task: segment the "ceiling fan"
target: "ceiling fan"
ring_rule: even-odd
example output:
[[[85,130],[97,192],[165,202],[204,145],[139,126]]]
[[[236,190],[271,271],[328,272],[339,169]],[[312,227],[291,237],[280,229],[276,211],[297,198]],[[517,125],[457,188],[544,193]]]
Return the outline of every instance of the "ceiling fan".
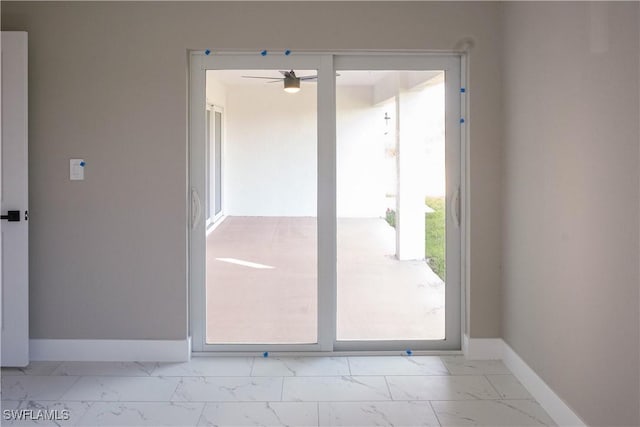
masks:
[[[247,78],[262,79],[271,80],[267,83],[284,82],[284,90],[289,93],[297,93],[300,89],[300,81],[313,81],[317,80],[318,76],[317,75],[307,76],[297,76],[293,70],[289,71],[278,71],[284,76],[280,78],[261,76],[242,76],[243,78]]]

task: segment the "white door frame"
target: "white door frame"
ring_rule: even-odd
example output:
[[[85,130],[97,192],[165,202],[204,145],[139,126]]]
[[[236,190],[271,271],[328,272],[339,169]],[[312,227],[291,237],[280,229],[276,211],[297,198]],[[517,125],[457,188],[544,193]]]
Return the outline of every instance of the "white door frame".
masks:
[[[447,198],[451,199],[454,189],[458,203],[466,198],[465,179],[466,168],[460,127],[461,107],[461,54],[436,54],[424,52],[334,53],[306,53],[286,55],[282,54],[262,56],[256,52],[208,54],[202,51],[191,51],[190,55],[189,94],[189,194],[188,210],[190,217],[188,234],[189,242],[189,320],[193,351],[258,352],[268,351],[293,352],[348,350],[387,350],[403,348],[418,350],[460,350],[464,319],[462,283],[464,262],[455,269],[447,279],[446,340],[436,341],[336,342],[336,285],[337,281],[336,154],[336,113],[335,74],[337,69],[398,70],[446,70],[446,101],[452,108],[447,107],[446,126],[446,137],[452,147],[446,154],[458,154],[462,165],[455,179],[447,182]],[[318,173],[317,178],[318,193],[317,206],[318,246],[318,343],[312,344],[255,345],[210,345],[205,343],[206,312],[205,239],[205,226],[200,195],[204,194],[205,171],[204,154],[206,94],[206,69],[318,69],[317,108],[318,137],[317,150]],[[447,217],[447,227],[455,227],[460,234],[460,209],[456,206],[457,218]],[[458,259],[462,260],[464,240],[461,236],[459,247],[450,249],[458,252]]]
[[[213,147],[214,151],[213,158],[215,164],[218,160],[215,153],[215,133],[217,129],[215,125],[216,121],[216,113],[219,113],[221,118],[220,123],[220,176],[220,212],[216,213],[215,210],[215,200],[212,202],[214,206],[213,209],[213,222],[216,223],[224,216],[224,158],[225,126],[224,122],[225,118],[224,108],[213,104],[212,109],[213,114],[212,116],[214,135],[214,143]],[[213,183],[217,186],[217,181],[214,175]]]
[[[215,123],[215,114],[218,113],[221,115],[220,131],[221,139],[221,149],[220,158],[224,159],[224,108],[220,106],[210,103],[206,103],[206,111],[210,112],[209,127],[209,139],[207,142],[206,152],[208,149],[209,171],[210,175],[212,170],[215,171],[215,164],[217,160],[215,153],[215,134],[216,130]],[[221,160],[221,169],[220,173],[221,179],[220,190],[221,192],[220,197],[221,207],[220,212],[215,213],[215,202],[211,188],[216,186],[216,179],[214,174],[209,176],[209,190],[205,198],[208,197],[209,202],[214,207],[208,206],[205,207],[207,217],[206,220],[206,229],[207,233],[212,232],[220,223],[224,215],[224,167],[223,160]]]

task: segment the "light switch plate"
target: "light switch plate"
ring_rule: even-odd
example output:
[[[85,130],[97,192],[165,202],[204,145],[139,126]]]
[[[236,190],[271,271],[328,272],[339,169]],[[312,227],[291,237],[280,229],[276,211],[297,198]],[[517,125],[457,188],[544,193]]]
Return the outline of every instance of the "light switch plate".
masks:
[[[84,171],[85,163],[84,159],[70,159],[70,169],[69,173],[70,173],[69,177],[71,181],[78,180],[84,180]]]

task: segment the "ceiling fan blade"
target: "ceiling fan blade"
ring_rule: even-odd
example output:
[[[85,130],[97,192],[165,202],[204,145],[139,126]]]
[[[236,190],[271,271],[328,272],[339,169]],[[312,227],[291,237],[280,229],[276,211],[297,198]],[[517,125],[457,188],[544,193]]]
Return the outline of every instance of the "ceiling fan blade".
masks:
[[[305,76],[299,77],[301,81],[302,80],[315,80],[319,77],[316,75],[312,76]],[[338,73],[336,73],[336,77],[338,77],[341,75]]]
[[[277,81],[283,80],[277,77],[256,76],[240,76],[243,78],[264,79],[273,80],[279,80]]]

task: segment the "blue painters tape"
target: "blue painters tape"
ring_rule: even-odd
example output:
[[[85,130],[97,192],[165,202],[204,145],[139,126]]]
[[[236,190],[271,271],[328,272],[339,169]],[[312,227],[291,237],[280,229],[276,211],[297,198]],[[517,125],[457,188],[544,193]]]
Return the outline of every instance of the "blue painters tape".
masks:
[[[291,53],[291,51],[287,49],[288,50],[285,50],[284,54],[286,55],[284,56],[289,56]]]
[[[270,355],[269,354],[268,352],[264,352],[263,355],[264,358],[266,358]]]
[[[411,356],[413,353],[411,349],[407,349],[406,352],[407,355]]]
[[[263,50],[259,53],[263,56],[266,56],[267,54],[267,50]]]
[[[461,88],[460,91],[461,93],[465,93],[466,92],[466,88]]]
[[[83,161],[81,161],[80,164],[81,167],[84,167],[86,163]]]
[[[206,56],[207,54],[207,56],[211,54],[211,50],[208,49],[204,52]]]
[[[465,119],[464,118],[460,118],[460,123],[462,123],[460,124],[465,123]]]

